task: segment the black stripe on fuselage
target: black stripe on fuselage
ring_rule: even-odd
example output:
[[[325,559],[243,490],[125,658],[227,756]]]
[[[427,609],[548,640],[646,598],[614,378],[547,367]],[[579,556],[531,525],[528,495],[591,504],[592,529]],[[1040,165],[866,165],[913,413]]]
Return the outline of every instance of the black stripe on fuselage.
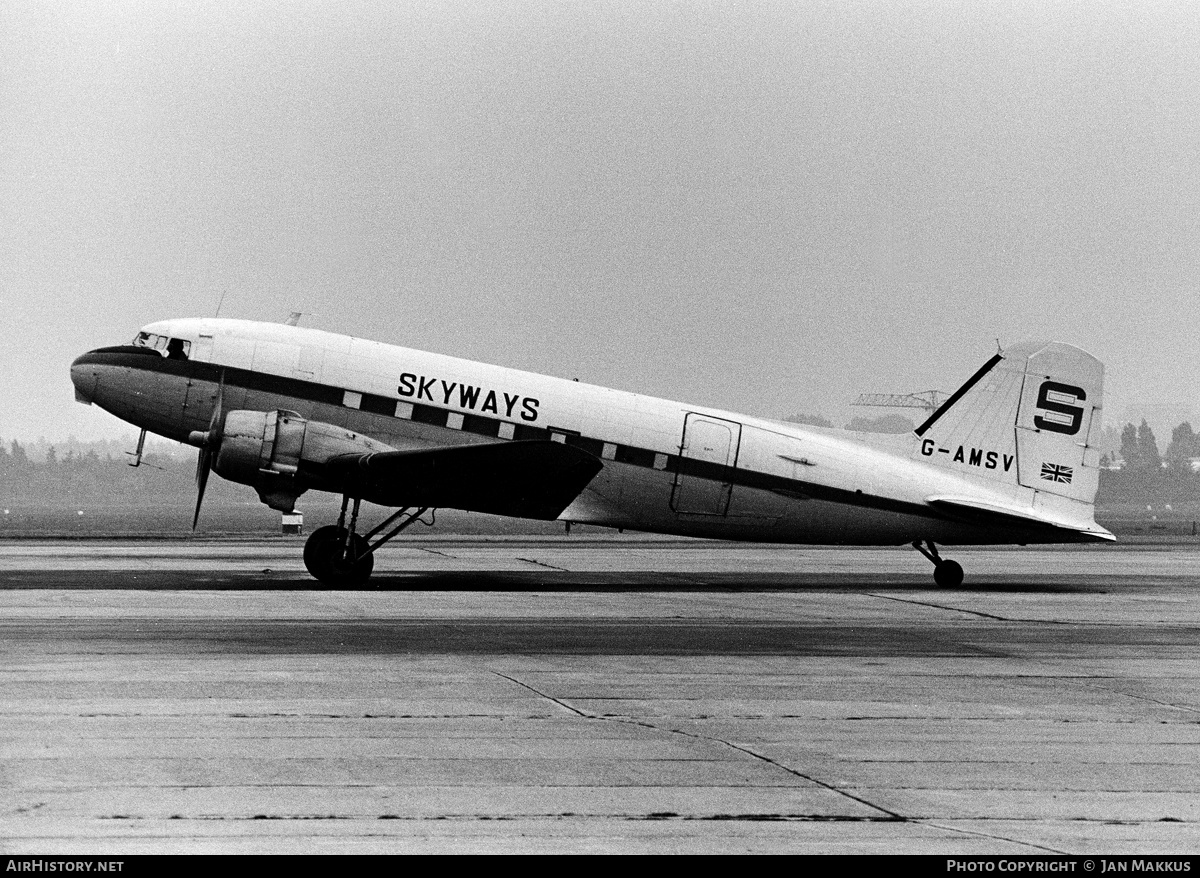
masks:
[[[74,366],[94,365],[115,366],[182,377],[200,381],[219,382],[223,371],[225,385],[266,393],[293,397],[333,405],[343,406],[346,391],[315,382],[273,375],[241,368],[181,359],[171,359],[160,356],[150,357],[141,354],[139,348],[112,348],[95,350],[76,359]],[[394,416],[394,402],[391,410]]]
[[[385,397],[363,393],[360,406],[360,410],[375,414],[391,417],[396,417],[396,401]]]
[[[499,436],[502,424],[512,424],[514,440],[549,439],[552,431],[548,429],[503,421],[478,415],[328,386],[314,382],[215,364],[165,358],[152,351],[146,356],[143,349],[123,347],[95,350],[76,359],[75,365],[107,365],[173,375],[201,381],[219,382],[223,371],[226,386],[322,403],[447,429],[450,414],[463,416],[461,430],[485,436]],[[664,472],[784,494],[942,520],[958,520],[953,516],[923,505],[866,494],[860,490],[842,489],[667,453]],[[652,470],[659,451],[615,443],[614,461]],[[573,434],[565,436],[566,443],[601,457],[605,440]],[[955,395],[960,396],[995,364],[996,357]],[[412,406],[408,419],[397,415],[397,402]],[[358,406],[347,406],[348,393],[362,397]]]

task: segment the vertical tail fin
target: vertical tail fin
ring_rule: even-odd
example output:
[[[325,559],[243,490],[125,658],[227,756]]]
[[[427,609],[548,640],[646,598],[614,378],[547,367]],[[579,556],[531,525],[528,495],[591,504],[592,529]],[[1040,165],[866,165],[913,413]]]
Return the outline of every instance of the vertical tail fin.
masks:
[[[1098,488],[1099,454],[1095,447],[1101,430],[1103,365],[1092,356],[1073,346],[1056,342],[1028,342],[1009,347],[993,357],[916,430],[921,458],[952,470],[1092,505]]]

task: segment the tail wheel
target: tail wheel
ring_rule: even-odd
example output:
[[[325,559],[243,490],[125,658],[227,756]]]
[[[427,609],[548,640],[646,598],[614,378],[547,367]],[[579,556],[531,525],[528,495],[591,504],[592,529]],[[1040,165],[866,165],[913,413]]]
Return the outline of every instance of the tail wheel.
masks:
[[[960,564],[952,560],[946,559],[941,561],[935,566],[934,575],[935,584],[943,588],[957,588],[963,583],[964,571]]]
[[[362,536],[355,534],[351,535],[344,557],[342,551],[342,543],[345,533],[344,529],[331,525],[322,527],[313,532],[306,542],[303,555],[306,568],[319,581],[337,588],[355,588],[365,584],[373,571],[374,555],[367,552],[369,544]]]

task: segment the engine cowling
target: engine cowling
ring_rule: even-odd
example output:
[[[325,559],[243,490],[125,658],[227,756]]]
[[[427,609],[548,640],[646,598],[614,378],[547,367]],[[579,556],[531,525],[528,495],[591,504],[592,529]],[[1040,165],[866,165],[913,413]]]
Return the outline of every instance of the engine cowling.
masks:
[[[254,487],[263,502],[272,508],[286,512],[292,511],[297,498],[310,487],[337,491],[337,486],[324,484],[321,467],[328,461],[338,455],[395,450],[390,446],[338,426],[306,419],[294,412],[235,410],[228,413],[225,419],[213,468],[224,478]]]

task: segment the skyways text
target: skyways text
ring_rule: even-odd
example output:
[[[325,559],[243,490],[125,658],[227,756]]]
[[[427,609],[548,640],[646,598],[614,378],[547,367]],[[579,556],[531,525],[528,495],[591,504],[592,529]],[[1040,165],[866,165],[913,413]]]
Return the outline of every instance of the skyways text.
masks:
[[[410,373],[402,373],[397,391],[401,398],[419,400],[512,418],[518,416],[524,421],[534,422],[538,419],[539,399],[489,389],[485,392],[481,387]]]

